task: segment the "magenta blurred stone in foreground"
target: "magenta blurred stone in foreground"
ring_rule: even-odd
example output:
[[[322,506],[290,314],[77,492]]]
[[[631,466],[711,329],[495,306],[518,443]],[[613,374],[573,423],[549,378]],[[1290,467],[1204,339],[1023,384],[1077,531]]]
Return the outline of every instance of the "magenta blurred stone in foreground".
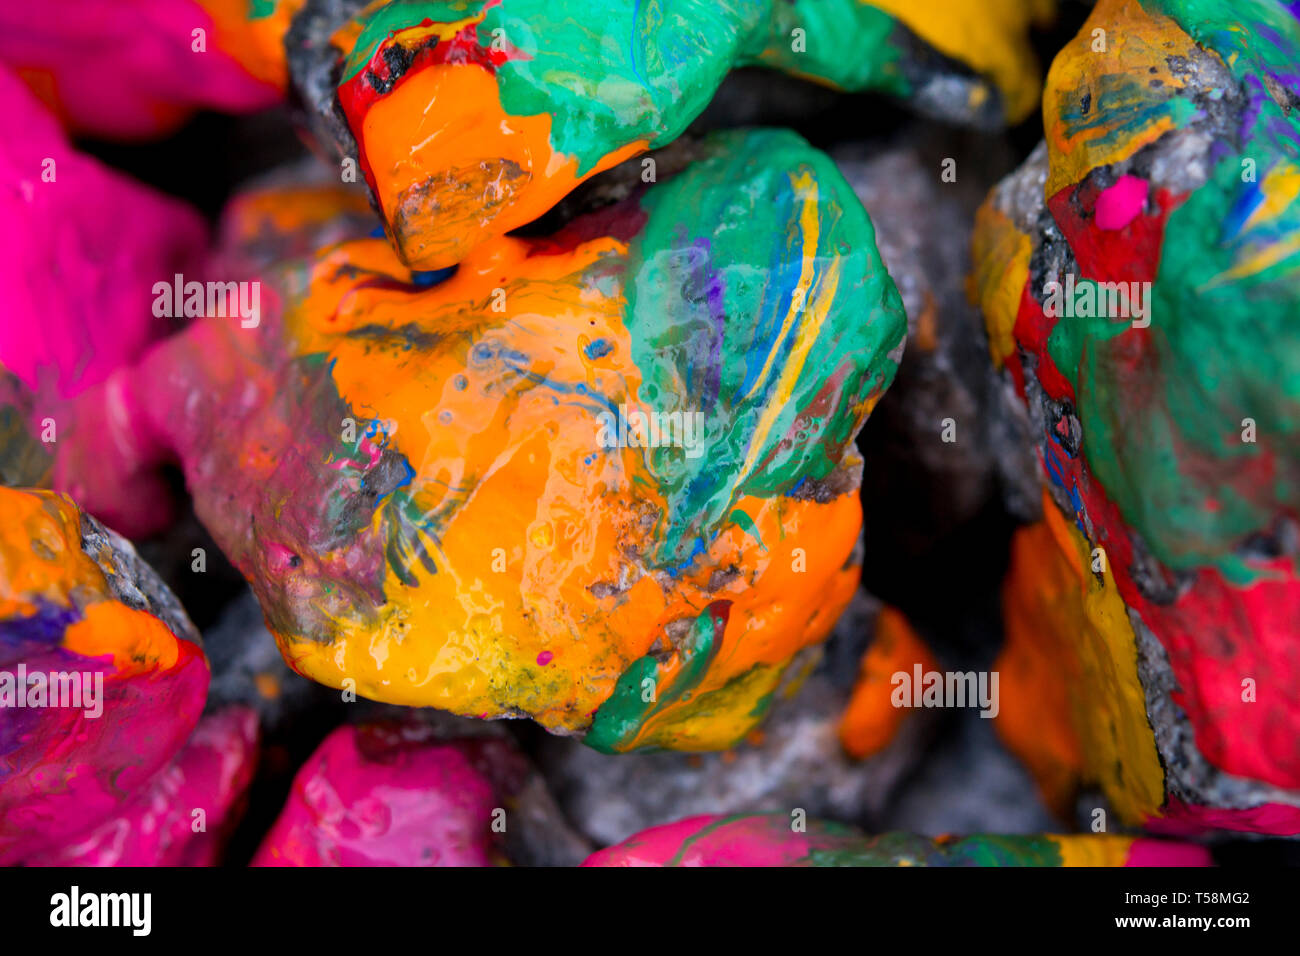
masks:
[[[42,394],[71,395],[103,380],[114,369],[137,358],[146,346],[175,328],[170,317],[153,315],[153,284],[181,274],[198,277],[206,243],[206,228],[197,212],[184,203],[155,192],[73,149],[52,115],[14,75],[0,68],[0,239],[0,365]]]

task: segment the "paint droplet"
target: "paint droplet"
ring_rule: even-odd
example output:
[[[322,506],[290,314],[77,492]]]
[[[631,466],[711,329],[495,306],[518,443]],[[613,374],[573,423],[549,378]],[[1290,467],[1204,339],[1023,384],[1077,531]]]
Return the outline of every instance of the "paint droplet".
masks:
[[[548,651],[542,651],[537,657],[537,664],[540,666],[545,666],[550,663],[553,658],[552,652]]]
[[[1149,185],[1147,181],[1131,175],[1125,175],[1098,196],[1095,211],[1095,223],[1098,228],[1104,230],[1121,230],[1140,214],[1147,200]]]

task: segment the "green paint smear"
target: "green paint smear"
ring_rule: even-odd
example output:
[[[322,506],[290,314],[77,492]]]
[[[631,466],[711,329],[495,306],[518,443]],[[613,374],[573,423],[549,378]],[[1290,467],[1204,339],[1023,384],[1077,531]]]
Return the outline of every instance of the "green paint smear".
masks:
[[[1246,229],[1246,214],[1260,199],[1260,185],[1271,170],[1300,167],[1300,109],[1287,114],[1265,90],[1265,75],[1292,90],[1300,89],[1300,22],[1277,5],[1256,0],[1147,0],[1145,6],[1171,17],[1200,44],[1218,53],[1252,102],[1238,140],[1244,147],[1220,156],[1209,180],[1169,217],[1152,297],[1149,360],[1141,371],[1141,394],[1121,352],[1128,326],[1106,319],[1068,319],[1057,324],[1048,343],[1053,363],[1073,377],[1089,466],[1156,556],[1172,569],[1215,567],[1236,585],[1247,585],[1258,576],[1234,552],[1252,533],[1268,531],[1278,513],[1294,510],[1300,488],[1300,247],[1266,268],[1232,279],[1224,274],[1260,251],[1296,242],[1300,232],[1300,200]],[[1274,481],[1264,482],[1245,467],[1265,455],[1271,463]],[[1242,159],[1254,159],[1257,182],[1242,182]],[[1256,422],[1257,443],[1242,442],[1244,419]],[[1190,107],[1173,113],[1182,126],[1200,113]]]
[[[714,658],[725,628],[725,619],[708,609],[698,616],[679,651],[685,664],[674,680],[666,684],[661,680],[659,664],[654,657],[646,656],[634,661],[619,679],[612,694],[597,711],[591,729],[584,738],[584,743],[603,753],[620,753],[631,748],[640,729],[650,717],[686,700],[706,674]],[[654,701],[643,700],[643,684],[648,679],[654,682]]]
[[[898,366],[889,353],[899,347],[907,329],[902,301],[876,250],[874,231],[867,214],[831,160],[791,132],[760,130],[719,134],[705,140],[702,157],[684,173],[648,192],[642,203],[650,218],[631,251],[625,323],[630,333],[633,359],[643,375],[638,402],[657,413],[702,414],[702,435],[694,448],[661,448],[646,461],[668,506],[654,534],[653,561],[670,569],[688,564],[730,520],[741,496],[786,496],[832,475],[865,419],[865,403],[890,385]],[[801,220],[803,199],[815,196],[816,235],[805,235]],[[806,257],[811,274],[801,311],[791,312]],[[801,334],[811,343],[801,364],[791,357]],[[801,197],[792,183],[803,176],[809,184]]]
[[[1053,867],[1061,866],[1063,862],[1057,843],[1045,837],[1015,836],[973,836],[940,844],[923,837],[905,833],[887,833],[836,846],[812,849],[806,862],[819,867],[893,867],[898,865],[951,867],[1030,866]]]
[[[728,517],[728,521],[740,527],[752,538],[758,543],[763,550],[767,550],[766,546],[763,542],[755,524],[748,514],[740,509],[735,509]]]

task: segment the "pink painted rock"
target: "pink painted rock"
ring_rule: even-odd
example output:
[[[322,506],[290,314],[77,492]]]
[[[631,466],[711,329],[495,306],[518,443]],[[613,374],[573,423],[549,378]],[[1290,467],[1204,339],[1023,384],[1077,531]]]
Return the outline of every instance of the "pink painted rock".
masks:
[[[931,839],[902,832],[868,836],[841,824],[807,820],[801,833],[794,830],[790,813],[728,816],[698,816],[643,831],[621,843],[593,854],[583,866],[786,866],[809,867],[836,866],[1209,866],[1211,857],[1202,847],[1119,836],[1012,836],[980,835]]]
[[[427,727],[418,724],[386,723],[338,728],[330,734],[297,775],[287,804],[254,858],[253,866],[479,866],[504,862],[494,818],[505,824],[505,802],[500,794],[503,778],[520,779],[527,767],[509,743],[500,739],[439,741]]]
[[[24,859],[25,866],[209,866],[217,864],[225,838],[238,818],[239,806],[253,775],[259,727],[256,713],[249,708],[233,707],[205,717],[175,759],[115,814],[84,835],[61,847]]]
[[[148,345],[177,327],[170,318],[154,316],[152,286],[179,273],[198,277],[207,232],[199,214],[184,203],[158,194],[74,150],[50,113],[15,75],[0,67],[0,220],[6,224],[0,235],[0,365],[42,395],[68,396],[101,381],[114,369],[135,359]],[[0,38],[9,32],[3,21],[19,8],[53,10],[53,5],[9,5],[0,17]]]
[[[288,78],[282,42],[291,14],[303,4],[300,0],[216,0],[60,0],[56,3],[7,3],[0,10],[0,60],[11,65],[73,131],[100,137],[130,139],[163,135],[178,126],[197,108],[239,113],[265,108],[281,100]]]
[[[0,663],[0,865],[61,848],[119,814],[172,759],[198,723],[210,675],[198,634],[163,583],[138,557],[131,545],[79,510],[70,499],[53,493],[0,488]]]

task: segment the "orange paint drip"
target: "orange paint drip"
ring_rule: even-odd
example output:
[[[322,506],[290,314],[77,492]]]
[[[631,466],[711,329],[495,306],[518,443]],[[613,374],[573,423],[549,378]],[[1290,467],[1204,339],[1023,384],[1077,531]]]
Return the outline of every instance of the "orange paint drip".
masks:
[[[937,670],[936,660],[900,611],[886,606],[877,617],[873,641],[861,661],[859,678],[840,722],[838,732],[845,751],[857,760],[879,753],[894,739],[908,711],[894,706],[891,699],[893,675],[900,672],[911,674],[916,665],[920,665],[923,672]]]

